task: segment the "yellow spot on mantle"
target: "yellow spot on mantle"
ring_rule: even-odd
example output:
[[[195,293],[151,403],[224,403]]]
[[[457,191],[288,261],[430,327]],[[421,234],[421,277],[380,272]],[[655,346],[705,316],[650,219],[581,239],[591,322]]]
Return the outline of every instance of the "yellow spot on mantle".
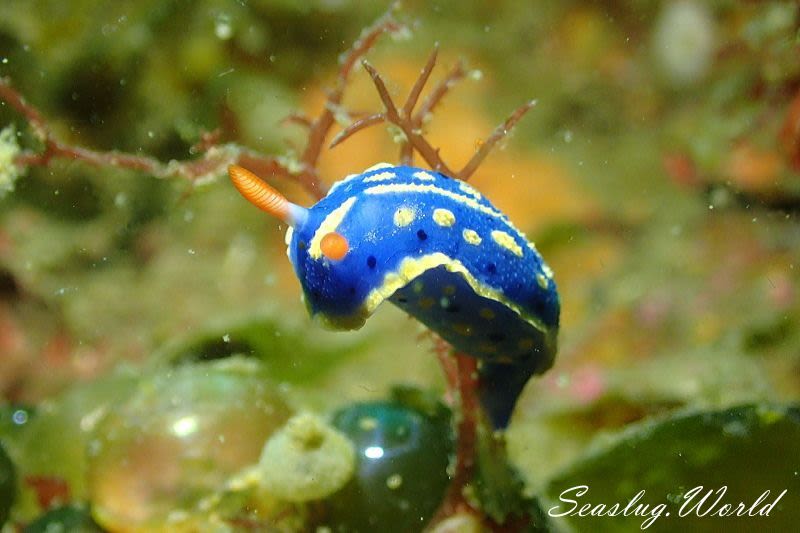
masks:
[[[411,208],[403,206],[399,208],[395,211],[393,219],[396,226],[400,227],[404,227],[409,225],[415,220],[416,216],[415,211]]]
[[[442,292],[444,295],[451,296],[455,294],[456,292],[456,287],[453,285],[447,285],[443,288]]]
[[[430,309],[435,304],[435,300],[433,298],[427,297],[423,297],[425,298],[420,299],[418,304],[420,308],[425,309]]]
[[[481,237],[479,236],[477,232],[471,229],[463,229],[462,235],[465,241],[470,244],[478,246],[482,241]]]
[[[463,336],[472,336],[472,329],[469,325],[465,324],[457,323],[452,326],[453,330]]]
[[[512,236],[503,231],[497,230],[492,230],[491,235],[492,239],[500,246],[520,257],[522,257],[523,253],[522,249]]]
[[[482,343],[478,348],[479,352],[493,354],[497,352],[497,347],[491,344],[486,343]]]
[[[537,273],[536,276],[537,282],[539,286],[543,289],[547,289],[548,287],[548,281],[544,274],[540,273]]]
[[[496,315],[495,314],[491,309],[484,307],[479,311],[479,315],[483,318],[489,320],[490,320],[494,319]]]
[[[435,209],[433,214],[433,218],[436,224],[440,226],[447,227],[451,227],[455,222],[455,216],[450,210],[439,208]]]
[[[526,338],[521,340],[518,342],[518,348],[521,350],[529,350],[533,348],[535,344],[534,340],[530,338]]]

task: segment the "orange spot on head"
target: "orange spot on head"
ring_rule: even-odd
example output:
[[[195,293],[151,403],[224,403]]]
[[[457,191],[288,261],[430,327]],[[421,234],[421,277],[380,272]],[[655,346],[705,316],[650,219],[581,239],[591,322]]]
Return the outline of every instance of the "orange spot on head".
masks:
[[[343,259],[349,250],[349,244],[346,238],[337,232],[330,232],[323,237],[320,243],[320,250],[326,258],[336,261]]]

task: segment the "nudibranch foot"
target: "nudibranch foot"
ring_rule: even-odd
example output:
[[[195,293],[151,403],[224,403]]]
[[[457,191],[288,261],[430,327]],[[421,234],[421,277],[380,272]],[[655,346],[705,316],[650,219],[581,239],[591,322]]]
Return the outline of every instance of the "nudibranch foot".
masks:
[[[426,271],[395,292],[389,300],[425,325],[445,340],[458,352],[478,358],[480,365],[480,380],[479,397],[494,429],[505,429],[519,395],[532,375],[542,373],[552,365],[556,349],[556,332],[534,316],[523,316],[520,309],[514,309],[514,304],[466,272],[450,265],[454,272],[444,265]]]
[[[508,426],[513,411],[519,397],[529,379],[535,374],[541,373],[543,370],[535,359],[531,358],[527,364],[518,364],[479,361],[479,379],[478,394],[481,404],[487,415],[492,426],[496,430],[503,430]]]

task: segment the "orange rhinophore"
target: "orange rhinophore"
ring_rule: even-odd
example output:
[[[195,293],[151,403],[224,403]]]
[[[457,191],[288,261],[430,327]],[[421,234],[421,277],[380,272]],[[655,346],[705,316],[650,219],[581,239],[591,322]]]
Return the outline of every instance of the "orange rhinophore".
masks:
[[[242,167],[235,165],[230,165],[228,169],[229,175],[235,187],[247,200],[259,208],[292,226],[302,222],[305,209],[290,202],[280,193],[253,173]]]

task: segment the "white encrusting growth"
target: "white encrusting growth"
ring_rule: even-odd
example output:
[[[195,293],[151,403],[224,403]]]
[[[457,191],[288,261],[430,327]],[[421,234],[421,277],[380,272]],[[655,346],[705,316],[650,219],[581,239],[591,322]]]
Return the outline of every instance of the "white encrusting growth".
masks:
[[[12,126],[8,126],[0,131],[0,198],[2,198],[5,194],[14,190],[16,180],[21,176],[22,172],[20,167],[14,163],[17,156],[21,151],[18,144],[15,130]]]

